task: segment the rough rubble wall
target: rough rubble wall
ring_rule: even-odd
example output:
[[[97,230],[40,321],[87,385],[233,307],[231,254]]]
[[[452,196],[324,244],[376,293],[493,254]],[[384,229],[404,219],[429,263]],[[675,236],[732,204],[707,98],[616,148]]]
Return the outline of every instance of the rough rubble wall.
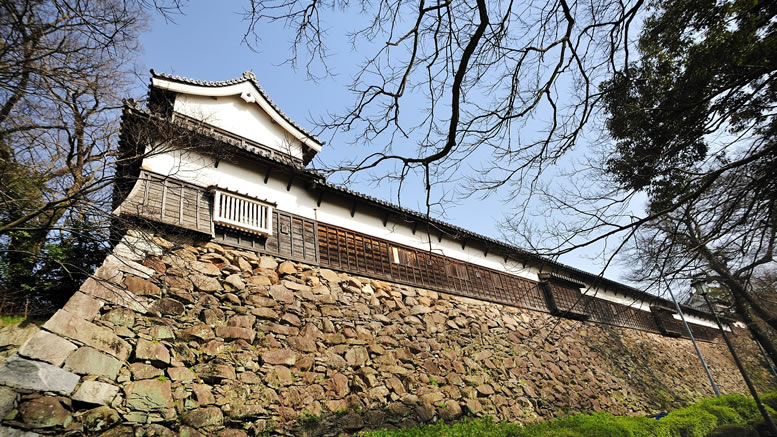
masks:
[[[532,421],[580,411],[607,411],[617,414],[647,414],[682,405],[711,394],[690,342],[649,333],[558,319],[546,314],[454,297],[435,292],[366,279],[208,244],[196,247],[131,233],[64,308],[55,314],[19,351],[0,366],[0,434],[18,435],[57,434],[119,436],[145,435],[218,436],[329,434],[439,420],[454,420],[465,415],[491,415],[499,420]],[[701,343],[701,349],[723,393],[745,392],[745,386],[723,344]],[[739,336],[740,348],[762,389],[772,388],[753,344]]]

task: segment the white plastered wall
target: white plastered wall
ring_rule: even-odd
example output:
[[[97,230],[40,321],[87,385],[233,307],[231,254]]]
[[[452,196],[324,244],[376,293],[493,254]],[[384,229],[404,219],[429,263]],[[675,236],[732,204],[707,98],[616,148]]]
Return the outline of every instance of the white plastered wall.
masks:
[[[205,96],[178,94],[174,106],[174,111],[205,122],[243,137],[257,142],[268,147],[290,155],[301,160],[303,156],[303,147],[299,140],[295,139],[269,117],[265,112],[260,110],[255,103],[250,103],[238,96]]]

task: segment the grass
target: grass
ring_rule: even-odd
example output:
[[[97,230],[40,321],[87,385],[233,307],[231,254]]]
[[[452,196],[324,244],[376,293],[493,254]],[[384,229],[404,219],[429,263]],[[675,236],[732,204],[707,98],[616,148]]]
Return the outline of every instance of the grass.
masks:
[[[737,394],[706,399],[684,408],[673,411],[661,420],[632,416],[614,416],[608,413],[580,414],[551,421],[523,426],[518,424],[493,422],[491,418],[469,419],[459,423],[451,424],[440,423],[395,431],[382,430],[364,433],[362,437],[425,437],[429,436],[452,437],[468,437],[473,436],[496,437],[706,437],[715,430],[715,436],[733,435],[738,437],[757,436],[755,430],[762,419],[754,401],[749,397]],[[773,408],[777,406],[777,392],[763,395],[767,409],[773,414],[777,414]]]
[[[5,315],[7,316],[0,316],[0,326],[4,326],[8,325],[15,324],[22,322],[28,318],[24,316],[9,316]]]

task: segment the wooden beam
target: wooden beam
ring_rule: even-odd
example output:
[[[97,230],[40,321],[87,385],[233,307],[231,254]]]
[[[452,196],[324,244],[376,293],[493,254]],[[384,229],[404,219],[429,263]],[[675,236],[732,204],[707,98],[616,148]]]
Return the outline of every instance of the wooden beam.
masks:
[[[464,249],[465,249],[467,241],[467,239],[466,238],[462,238],[461,246],[463,250]]]
[[[489,248],[489,246],[486,246],[484,252],[484,258],[488,256]]]
[[[440,243],[441,242],[443,237],[443,233],[441,231],[438,235],[438,243]]]
[[[412,228],[412,234],[415,235],[417,230],[418,222],[419,221],[414,221]]]
[[[356,210],[357,206],[357,202],[355,201],[353,201],[352,206],[350,212],[351,217],[354,217]]]
[[[319,191],[318,196],[317,202],[317,206],[320,207],[322,202],[323,196],[323,191]]]
[[[386,227],[387,225],[388,219],[389,221],[389,216],[390,214],[388,212],[384,214],[383,221],[383,226]]]
[[[270,176],[271,171],[271,167],[268,166],[266,172],[264,179],[264,183],[267,184]]]
[[[290,189],[293,183],[294,179],[294,175],[292,174],[289,179],[287,186],[287,191],[290,191]]]

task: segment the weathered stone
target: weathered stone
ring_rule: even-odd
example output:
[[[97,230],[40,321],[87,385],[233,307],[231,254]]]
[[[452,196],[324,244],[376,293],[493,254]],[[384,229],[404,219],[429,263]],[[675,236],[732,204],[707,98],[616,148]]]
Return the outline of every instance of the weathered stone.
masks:
[[[286,336],[295,336],[299,334],[299,329],[292,326],[289,326],[277,324],[272,324],[269,329],[273,333]]]
[[[415,316],[429,313],[431,310],[429,307],[421,305],[416,305],[411,308],[410,313],[410,314]]]
[[[369,358],[369,354],[366,348],[359,346],[351,349],[346,353],[345,358],[349,366],[354,367],[359,367],[365,365]]]
[[[227,325],[230,326],[246,328],[252,328],[255,321],[256,317],[249,315],[237,315],[229,318]]]
[[[350,388],[348,382],[348,378],[340,373],[335,373],[331,378],[332,383],[332,387],[334,391],[337,398],[342,398],[346,396],[350,392]]]
[[[167,369],[168,376],[170,377],[172,381],[179,382],[188,382],[192,381],[196,379],[196,375],[189,369],[185,367],[172,367]]]
[[[0,386],[0,420],[5,417],[8,413],[12,411],[15,407],[17,396],[16,391],[8,387]]]
[[[318,349],[315,342],[312,338],[300,336],[293,336],[287,340],[290,346],[294,349],[301,352],[314,352]]]
[[[163,281],[166,285],[168,290],[178,290],[182,291],[189,292],[193,290],[193,285],[191,281],[185,278],[179,276],[167,275],[163,277]]]
[[[168,428],[162,425],[158,424],[152,424],[144,426],[142,429],[140,429],[136,432],[135,437],[178,437],[178,433],[174,432]]]
[[[220,409],[215,407],[208,407],[204,408],[199,408],[191,411],[184,414],[183,421],[186,424],[196,428],[201,428],[213,426],[219,426],[223,424],[223,415]]]
[[[430,421],[434,418],[435,412],[434,407],[428,404],[423,404],[416,406],[415,411],[418,417],[421,421],[426,422]]]
[[[195,274],[190,277],[192,283],[197,290],[205,292],[212,292],[217,291],[223,289],[218,279],[212,277],[199,274]]]
[[[146,310],[148,302],[146,298],[135,294],[110,282],[93,278],[89,278],[80,286],[80,291],[89,296],[96,298],[128,308],[134,311],[142,312]],[[72,306],[64,311],[70,311],[70,313],[86,320],[91,320],[94,314],[88,316],[75,306]]]
[[[165,325],[154,325],[149,330],[149,335],[155,340],[166,340],[175,339],[175,334],[173,328],[169,326]]]
[[[210,262],[205,262],[195,261],[190,264],[188,268],[192,271],[205,275],[212,276],[220,276],[220,269],[214,264]],[[204,255],[201,259],[205,260],[207,259]]]
[[[197,402],[200,406],[215,403],[215,399],[212,394],[210,386],[203,384],[193,384],[191,387],[194,394]]]
[[[173,402],[171,390],[171,385],[169,381],[151,380],[141,380],[127,384],[124,388],[127,406],[133,409],[141,411],[152,411],[173,407]]]
[[[478,400],[479,399],[471,399],[471,398],[466,400],[466,407],[470,414],[478,415],[478,414],[482,413],[483,409],[482,405],[481,404]]]
[[[481,384],[476,387],[476,389],[481,395],[488,396],[492,395],[495,393],[491,385],[487,384]]]
[[[120,338],[108,329],[91,323],[79,318],[68,312],[63,310],[59,310],[45,323],[43,327],[48,330],[61,336],[72,338],[109,354],[117,358],[121,361],[126,361],[129,355],[131,348],[129,344]]]
[[[7,437],[39,437],[40,434],[30,431],[22,430],[17,428],[13,428],[7,427],[0,425],[0,436]]]
[[[82,417],[82,422],[86,430],[94,432],[102,431],[111,427],[120,421],[121,419],[117,412],[112,408],[105,406],[101,406],[87,411]]]
[[[127,289],[129,291],[137,295],[146,295],[156,297],[161,296],[161,291],[159,287],[149,280],[132,275],[126,275],[124,279],[124,285]]]
[[[291,290],[298,292],[309,292],[313,290],[310,286],[296,282],[287,280],[282,281],[282,285]]]
[[[273,299],[255,294],[249,295],[246,300],[248,304],[253,306],[260,307],[272,308],[277,306],[277,302]]]
[[[162,298],[157,300],[152,304],[151,309],[153,311],[157,311],[164,315],[179,316],[184,313],[185,307],[182,303],[177,300],[169,298]]]
[[[338,283],[340,280],[339,275],[333,271],[328,269],[321,269],[319,273],[320,273],[321,277],[331,283]]]
[[[231,286],[234,290],[242,290],[245,288],[245,284],[240,274],[233,274],[226,277],[224,281]]]
[[[73,400],[79,401],[92,404],[103,405],[109,405],[118,393],[118,387],[106,383],[95,381],[84,381],[72,397]]]
[[[65,362],[65,368],[79,374],[89,375],[104,376],[110,379],[115,379],[123,364],[118,360],[91,347],[85,346],[80,348],[69,356]]]
[[[278,313],[273,310],[269,308],[254,308],[250,313],[261,319],[270,320],[277,320],[279,317]]]
[[[251,275],[247,280],[248,285],[259,287],[269,287],[273,284],[270,278],[264,275]]]
[[[89,321],[99,314],[100,309],[104,306],[104,302],[79,291],[74,294],[63,307],[63,309],[84,319]]]
[[[266,269],[269,269],[274,270],[278,267],[278,263],[271,257],[267,256],[261,256],[259,260],[259,267]]]
[[[268,373],[267,378],[267,383],[271,386],[275,387],[280,386],[286,386],[292,384],[293,378],[291,372],[289,368],[281,365],[277,365]]]
[[[49,363],[55,366],[61,366],[64,361],[77,347],[72,343],[54,334],[41,330],[27,340],[19,350],[20,355],[26,357]]]
[[[135,352],[135,358],[140,361],[148,360],[157,365],[165,365],[170,363],[170,355],[167,349],[164,345],[143,339],[139,339],[136,345]]]
[[[162,370],[148,364],[142,363],[132,363],[130,366],[131,375],[134,380],[138,380],[155,378],[164,374]]]
[[[252,329],[234,326],[217,326],[215,332],[216,336],[223,338],[226,340],[231,340],[242,339],[248,341],[249,343],[253,342],[255,335],[255,331]]]
[[[296,315],[289,313],[285,313],[281,320],[282,323],[286,323],[295,327],[300,327],[301,325],[301,320]]]
[[[236,374],[233,366],[226,364],[213,363],[207,363],[199,364],[194,368],[195,372],[203,381],[211,383],[217,383],[225,379],[236,380]]]
[[[293,274],[297,274],[297,270],[293,263],[286,261],[284,261],[278,266],[276,270],[279,275]]]
[[[269,292],[271,297],[276,301],[281,303],[290,304],[294,303],[294,295],[289,289],[282,285],[277,285],[271,286]]]
[[[261,354],[262,359],[264,363],[275,365],[282,365],[293,366],[296,362],[296,353],[289,349],[276,349],[274,350],[269,350]]]
[[[49,391],[67,395],[72,393],[80,379],[78,375],[46,363],[24,359],[17,355],[13,355],[0,365],[0,385],[4,385],[16,388],[33,390],[43,392]]]
[[[355,413],[350,413],[340,418],[337,424],[347,431],[354,431],[363,428],[364,422],[361,416]]]
[[[119,326],[132,327],[135,322],[135,312],[126,308],[116,308],[103,315],[102,319],[115,325]]]
[[[208,325],[203,324],[199,324],[186,329],[181,332],[181,337],[186,340],[193,340],[202,342],[211,340],[215,338],[213,331]]]
[[[44,396],[23,403],[20,407],[20,412],[24,423],[28,426],[34,428],[40,428],[67,427],[72,421],[72,416],[62,405],[56,397]]]

